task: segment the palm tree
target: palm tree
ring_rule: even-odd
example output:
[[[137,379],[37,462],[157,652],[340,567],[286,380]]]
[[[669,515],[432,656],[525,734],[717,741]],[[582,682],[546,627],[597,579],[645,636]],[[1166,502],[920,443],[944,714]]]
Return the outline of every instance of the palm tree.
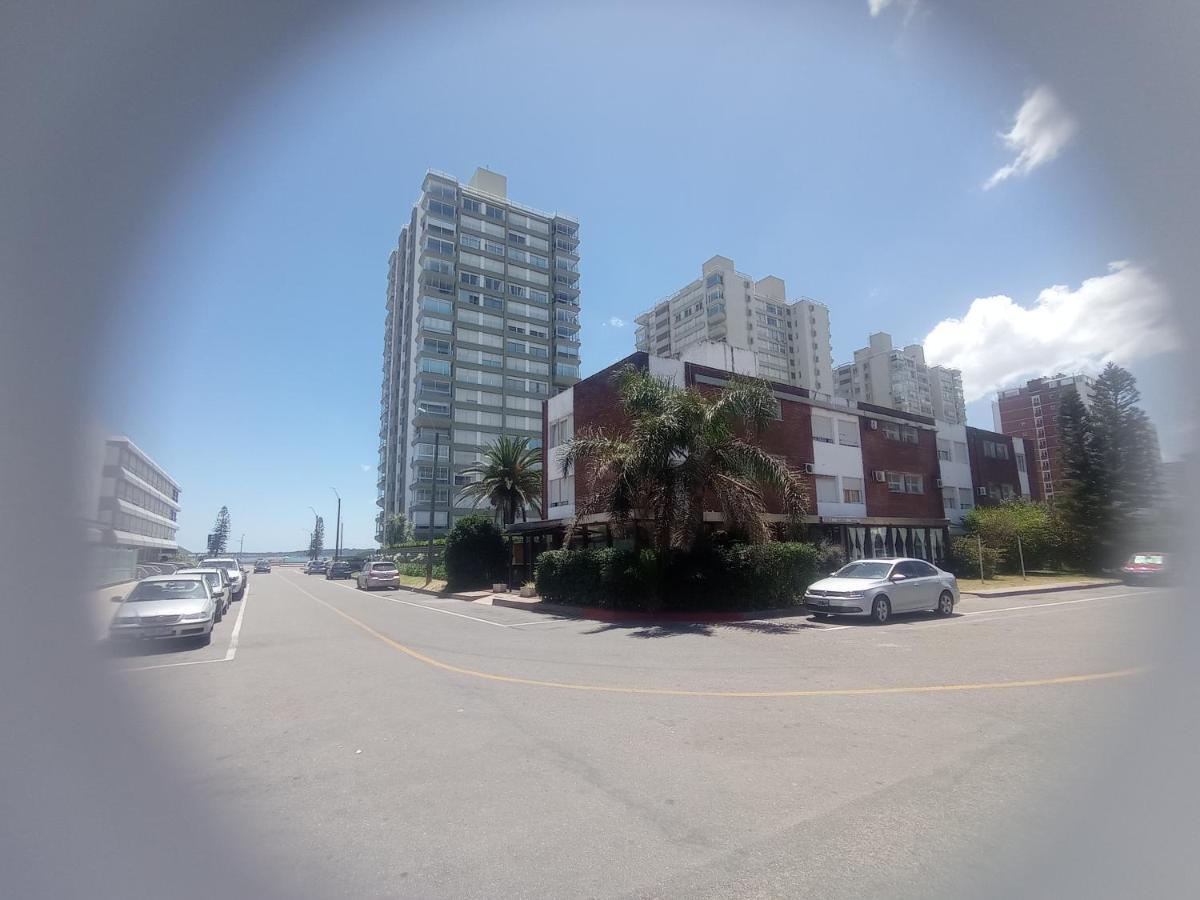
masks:
[[[473,500],[476,507],[485,500],[492,506],[496,519],[506,526],[515,523],[519,512],[522,521],[526,521],[527,510],[531,508],[540,515],[540,498],[542,485],[541,450],[529,446],[529,439],[524,437],[500,436],[498,440],[485,448],[483,460],[464,469],[462,473],[476,479],[461,490],[460,497]]]
[[[702,533],[706,499],[723,513],[726,528],[756,542],[770,539],[764,496],[771,492],[781,501],[784,511],[794,523],[807,512],[808,498],[804,476],[751,442],[777,418],[778,404],[767,381],[736,377],[712,400],[693,388],[680,388],[628,365],[613,376],[629,426],[619,434],[600,428],[584,430],[568,443],[563,458],[563,472],[581,462],[587,465],[590,476],[585,499],[577,505],[577,517],[607,511],[614,521],[623,525],[636,516],[653,520],[656,548],[689,548]]]

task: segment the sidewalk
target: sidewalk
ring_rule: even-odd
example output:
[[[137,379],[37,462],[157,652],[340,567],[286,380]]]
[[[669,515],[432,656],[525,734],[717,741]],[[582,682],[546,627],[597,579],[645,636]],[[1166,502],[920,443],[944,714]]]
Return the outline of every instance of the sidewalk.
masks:
[[[1079,590],[1108,587],[1123,584],[1117,579],[1083,582],[1069,582],[1036,586],[1005,588],[986,590],[961,591],[962,596],[971,596],[984,598],[991,597],[1003,597]]]

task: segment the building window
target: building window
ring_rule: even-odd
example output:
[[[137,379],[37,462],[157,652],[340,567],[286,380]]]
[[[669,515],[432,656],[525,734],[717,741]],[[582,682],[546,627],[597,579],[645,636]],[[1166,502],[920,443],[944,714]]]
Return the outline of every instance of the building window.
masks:
[[[834,443],[833,421],[829,416],[815,415],[812,416],[812,428],[813,440],[824,443]]]
[[[842,476],[843,502],[848,503],[863,503],[863,498],[862,487],[863,483],[861,478]]]
[[[900,493],[919,494],[924,493],[923,476],[914,474],[893,472],[889,471],[887,475],[888,491],[894,493]]]
[[[972,488],[958,488],[958,496],[960,508],[966,510],[973,508],[974,502]]]
[[[959,442],[955,441],[953,444],[953,455],[954,461],[963,464],[968,464],[969,460],[967,444],[964,442]]]
[[[1009,449],[1007,444],[984,440],[983,445],[984,457],[1002,460],[1009,460]]]
[[[569,416],[551,423],[549,427],[549,447],[553,448],[569,441],[573,438],[573,416]]]
[[[942,494],[943,496],[943,505],[946,510],[953,510],[957,508],[956,495],[956,489],[952,487],[943,488]]]
[[[838,498],[836,478],[832,476],[816,475],[814,479],[816,490],[816,498],[819,503],[834,503],[838,502]]]
[[[915,444],[919,442],[918,430],[912,426],[904,425],[892,422],[884,421],[882,424],[882,429],[885,437],[890,440]]]
[[[856,447],[860,446],[859,427],[857,421],[850,421],[839,419],[836,422],[838,445]]]
[[[1018,453],[1015,458],[1018,471],[1021,473],[1026,473],[1027,471],[1025,455]]]
[[[939,460],[951,461],[952,457],[951,442],[940,438],[937,441],[937,454]]]
[[[421,360],[420,371],[425,373],[450,376],[451,371],[451,364],[447,361],[424,358]]]

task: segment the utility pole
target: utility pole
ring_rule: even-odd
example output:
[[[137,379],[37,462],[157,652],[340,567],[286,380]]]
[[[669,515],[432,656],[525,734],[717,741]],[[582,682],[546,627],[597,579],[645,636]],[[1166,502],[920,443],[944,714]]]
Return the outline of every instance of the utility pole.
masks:
[[[332,487],[331,488],[337,498],[337,514],[335,526],[335,561],[340,558],[341,540],[341,525],[340,514],[341,502],[340,495],[336,489]]]
[[[239,540],[239,563],[244,553],[244,538],[245,536],[243,532]]]

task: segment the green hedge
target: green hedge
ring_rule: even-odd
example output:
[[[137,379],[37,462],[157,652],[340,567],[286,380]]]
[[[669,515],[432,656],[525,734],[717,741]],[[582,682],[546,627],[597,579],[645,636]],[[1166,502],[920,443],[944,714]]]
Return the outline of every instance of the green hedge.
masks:
[[[425,577],[427,572],[427,566],[425,562],[398,562],[397,567],[400,574],[413,577]],[[433,579],[446,580],[446,568],[444,563],[439,562],[435,562],[433,569]]]
[[[979,543],[974,536],[959,536],[951,539],[949,556],[944,567],[960,578],[980,579],[980,560]],[[984,545],[982,549],[984,578],[992,578],[1004,560],[1004,552]]]
[[[448,588],[452,590],[490,587],[493,583],[506,580],[509,550],[502,534],[490,518],[482,515],[471,515],[458,520],[447,537],[444,564],[447,575]]]
[[[677,611],[711,611],[761,609],[800,605],[806,586],[826,574],[821,564],[828,560],[818,547],[803,542],[697,548],[689,552],[675,551],[663,556],[651,550],[596,549],[547,551],[539,555],[535,567],[535,583],[539,595],[548,602],[626,610]]]

